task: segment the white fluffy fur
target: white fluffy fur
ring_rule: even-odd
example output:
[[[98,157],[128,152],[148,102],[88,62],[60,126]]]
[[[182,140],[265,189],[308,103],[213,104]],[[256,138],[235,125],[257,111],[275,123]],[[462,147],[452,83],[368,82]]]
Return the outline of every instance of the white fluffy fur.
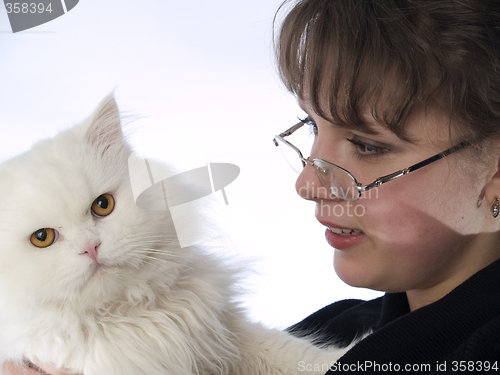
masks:
[[[29,151],[3,163],[0,169],[0,360],[37,360],[86,375],[209,375],[305,374],[298,366],[298,362],[323,364],[323,368],[313,373],[324,374],[325,366],[339,357],[343,350],[321,350],[308,342],[277,330],[270,330],[247,320],[235,301],[234,274],[224,261],[198,247],[179,248],[168,211],[144,211],[134,204],[126,162],[131,151],[123,137],[118,110],[113,97],[109,96],[102,101],[88,120],[51,138],[38,142]],[[104,192],[115,196],[116,207],[108,217],[94,217],[90,211],[91,202]],[[55,228],[60,235],[53,245],[44,249],[34,247],[29,240],[31,233],[41,228]],[[100,242],[98,264],[88,256],[79,254],[92,241]]]

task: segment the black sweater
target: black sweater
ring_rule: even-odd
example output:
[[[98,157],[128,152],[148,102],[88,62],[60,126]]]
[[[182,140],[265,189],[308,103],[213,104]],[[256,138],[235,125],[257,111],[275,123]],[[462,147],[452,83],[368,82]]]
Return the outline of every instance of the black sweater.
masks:
[[[382,297],[370,301],[346,300],[334,303],[318,311],[297,324],[289,328],[292,333],[301,336],[313,333],[320,336],[320,343],[338,343],[345,345],[369,331],[373,332],[344,355],[327,374],[331,375],[339,373],[395,373],[447,373],[464,374],[477,373],[489,368],[492,373],[500,373],[500,259],[474,275],[447,295],[434,303],[411,312],[405,293],[386,294]]]

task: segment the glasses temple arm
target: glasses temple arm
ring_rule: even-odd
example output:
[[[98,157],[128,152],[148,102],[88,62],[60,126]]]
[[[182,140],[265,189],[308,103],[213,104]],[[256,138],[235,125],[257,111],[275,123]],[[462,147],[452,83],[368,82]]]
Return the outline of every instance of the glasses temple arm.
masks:
[[[280,137],[284,137],[288,136],[292,134],[297,130],[304,125],[304,122],[300,121],[300,122],[294,125],[280,134],[279,135]]]
[[[471,145],[473,142],[468,141],[464,141],[455,146],[452,147],[423,161],[413,165],[407,168],[408,169],[408,173],[414,171],[423,167],[429,164],[453,153],[466,147]]]
[[[358,185],[358,190],[362,191],[366,191],[372,189],[381,185],[382,184],[409,173],[419,169],[433,162],[445,157],[474,143],[469,141],[465,141],[442,152],[409,167],[385,176],[379,178],[373,182],[365,186]]]
[[[365,191],[370,190],[379,186],[394,179],[404,175],[410,172],[409,168],[407,168],[379,178],[373,182],[365,186],[358,184],[357,189],[357,190],[361,191]]]

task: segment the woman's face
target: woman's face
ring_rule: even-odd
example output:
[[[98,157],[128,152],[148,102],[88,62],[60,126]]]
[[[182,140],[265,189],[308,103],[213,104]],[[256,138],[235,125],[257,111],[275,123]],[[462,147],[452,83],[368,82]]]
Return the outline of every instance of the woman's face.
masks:
[[[483,202],[485,185],[492,175],[486,165],[477,171],[478,166],[465,158],[462,150],[454,154],[362,194],[361,200],[351,202],[329,197],[317,176],[314,167],[308,165],[297,179],[296,188],[299,195],[316,203],[316,218],[327,227],[326,236],[328,242],[334,249],[334,267],[340,278],[350,285],[392,292],[405,291],[433,291],[438,294],[446,293],[498,257],[490,233],[482,233],[492,225],[488,202]],[[414,113],[404,128],[412,143],[401,140],[386,128],[373,122],[374,135],[339,127],[317,116],[305,103],[301,103],[317,131],[310,159],[317,158],[326,160],[350,171],[361,184],[366,185],[378,178],[415,164],[449,148],[450,144],[447,119],[436,111]],[[343,236],[336,233],[341,229],[356,230],[353,235]]]

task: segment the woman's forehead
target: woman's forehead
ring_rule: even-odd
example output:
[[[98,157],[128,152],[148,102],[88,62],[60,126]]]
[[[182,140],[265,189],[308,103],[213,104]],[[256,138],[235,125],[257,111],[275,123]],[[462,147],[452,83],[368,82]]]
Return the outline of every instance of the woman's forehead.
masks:
[[[344,129],[349,129],[356,133],[360,133],[391,140],[419,144],[430,142],[434,142],[446,144],[453,144],[452,135],[453,133],[450,127],[450,119],[448,115],[433,106],[419,106],[413,110],[405,122],[403,129],[404,138],[397,134],[385,123],[379,118],[375,117],[373,109],[366,105],[361,112],[360,117],[363,121],[363,127],[351,127],[347,121],[343,123],[336,123],[332,118],[325,118],[317,113],[310,101],[306,98],[302,98],[297,100],[299,107],[306,113],[314,119],[321,118],[326,122],[333,126],[337,126]]]

